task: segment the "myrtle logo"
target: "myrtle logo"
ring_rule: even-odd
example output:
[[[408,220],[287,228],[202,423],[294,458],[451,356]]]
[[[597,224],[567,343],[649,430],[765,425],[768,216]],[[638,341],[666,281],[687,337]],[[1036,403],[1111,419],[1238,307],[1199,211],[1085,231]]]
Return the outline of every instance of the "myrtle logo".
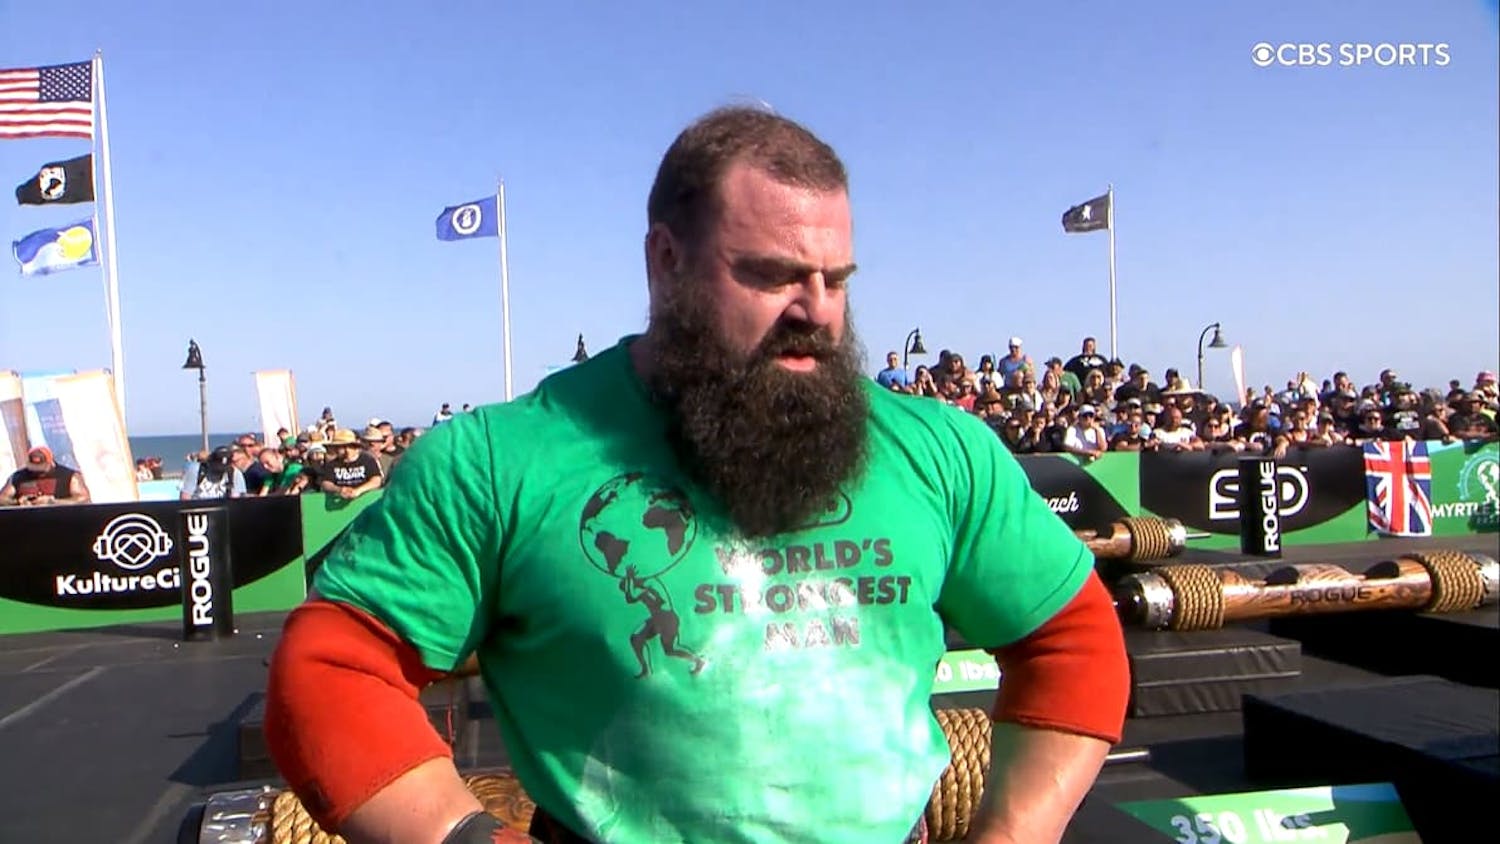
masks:
[[[687,496],[678,489],[641,472],[629,472],[613,477],[591,494],[580,516],[579,535],[581,548],[588,561],[602,573],[616,580],[625,603],[643,605],[647,616],[641,627],[630,636],[630,645],[640,667],[637,677],[647,677],[651,672],[645,645],[658,637],[664,654],[691,662],[694,675],[705,665],[697,654],[679,644],[680,619],[662,579],[692,548],[698,529],[695,513]]]
[[[92,549],[99,560],[111,562],[125,571],[134,571],[144,568],[157,559],[170,553],[173,545],[170,537],[153,518],[140,513],[131,513],[118,516],[109,522],[93,544]]]
[[[1500,463],[1493,452],[1482,451],[1467,459],[1460,473],[1459,492],[1462,501],[1483,503],[1491,507],[1500,507]]]

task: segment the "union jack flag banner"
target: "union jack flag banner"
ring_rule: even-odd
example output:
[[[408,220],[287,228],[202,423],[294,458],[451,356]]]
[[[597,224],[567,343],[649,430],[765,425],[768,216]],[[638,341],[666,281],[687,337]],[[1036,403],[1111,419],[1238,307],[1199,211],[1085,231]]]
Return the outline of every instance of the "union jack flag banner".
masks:
[[[1371,529],[1379,533],[1392,536],[1428,536],[1432,534],[1433,512],[1431,497],[1432,471],[1426,443],[1421,441],[1366,442],[1363,447],[1367,486],[1368,512]]]

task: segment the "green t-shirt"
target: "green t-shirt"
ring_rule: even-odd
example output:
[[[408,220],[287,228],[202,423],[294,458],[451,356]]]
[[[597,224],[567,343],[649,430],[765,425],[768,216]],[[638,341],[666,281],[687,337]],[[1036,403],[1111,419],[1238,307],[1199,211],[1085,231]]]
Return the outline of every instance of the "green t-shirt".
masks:
[[[450,670],[476,650],[511,762],[533,800],[576,831],[609,842],[901,842],[919,818],[950,753],[929,704],[936,664],[944,652],[944,621],[976,646],[1000,646],[1027,635],[1071,599],[1093,569],[1090,552],[1034,492],[1009,451],[981,420],[943,404],[866,385],[872,408],[869,469],[816,524],[766,541],[746,542],[728,524],[722,509],[681,473],[664,437],[666,418],[651,406],[629,362],[626,339],[601,355],[551,376],[529,395],[454,418],[417,441],[380,500],[363,512],[315,577],[317,592],[380,616],[417,647],[430,668]]]

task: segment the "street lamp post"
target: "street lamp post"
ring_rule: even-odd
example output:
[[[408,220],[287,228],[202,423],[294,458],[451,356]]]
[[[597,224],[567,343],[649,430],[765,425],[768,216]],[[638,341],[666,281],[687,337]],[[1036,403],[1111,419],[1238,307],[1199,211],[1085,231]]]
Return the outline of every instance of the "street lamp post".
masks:
[[[924,356],[927,352],[923,344],[920,332],[920,328],[914,328],[908,335],[903,345],[903,370],[908,369],[908,363],[909,355]]]
[[[588,360],[589,356],[585,347],[584,336],[580,333],[577,339],[577,343],[575,353],[571,360],[575,363],[581,363]]]
[[[204,452],[208,451],[208,437],[205,368],[199,346],[194,340],[190,339],[187,359],[182,368],[187,369],[196,369],[198,373],[200,400],[201,447]]]
[[[1197,355],[1197,389],[1205,389],[1204,382],[1204,340],[1210,330],[1214,331],[1212,340],[1208,343],[1208,348],[1219,349],[1228,347],[1221,335],[1221,323],[1215,322],[1206,327],[1200,335],[1198,342]]]

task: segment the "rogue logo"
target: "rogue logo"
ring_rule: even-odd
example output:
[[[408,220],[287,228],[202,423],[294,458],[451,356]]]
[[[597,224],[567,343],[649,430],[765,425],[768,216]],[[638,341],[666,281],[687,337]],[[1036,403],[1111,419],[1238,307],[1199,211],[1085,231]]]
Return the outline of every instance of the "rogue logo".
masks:
[[[1239,492],[1239,477],[1236,469],[1221,469],[1210,477],[1208,510],[1209,518],[1216,521],[1237,520],[1240,516],[1238,496]],[[1287,518],[1296,515],[1307,505],[1311,493],[1305,470],[1299,466],[1277,466],[1276,494],[1280,505],[1280,517]]]
[[[1262,512],[1261,537],[1262,550],[1267,553],[1279,550],[1278,484],[1278,474],[1275,464],[1270,462],[1262,462],[1258,468],[1258,493],[1260,500],[1260,508]]]
[[[189,550],[189,589],[191,600],[191,619],[194,626],[211,626],[213,622],[213,588],[210,578],[212,561],[209,546],[208,528],[209,522],[207,515],[197,513],[187,514],[186,520]]]
[[[158,522],[149,516],[137,513],[131,513],[114,517],[93,542],[92,549],[98,560],[111,562],[125,571],[137,571],[148,566],[158,558],[170,554],[173,544],[171,538]]]

